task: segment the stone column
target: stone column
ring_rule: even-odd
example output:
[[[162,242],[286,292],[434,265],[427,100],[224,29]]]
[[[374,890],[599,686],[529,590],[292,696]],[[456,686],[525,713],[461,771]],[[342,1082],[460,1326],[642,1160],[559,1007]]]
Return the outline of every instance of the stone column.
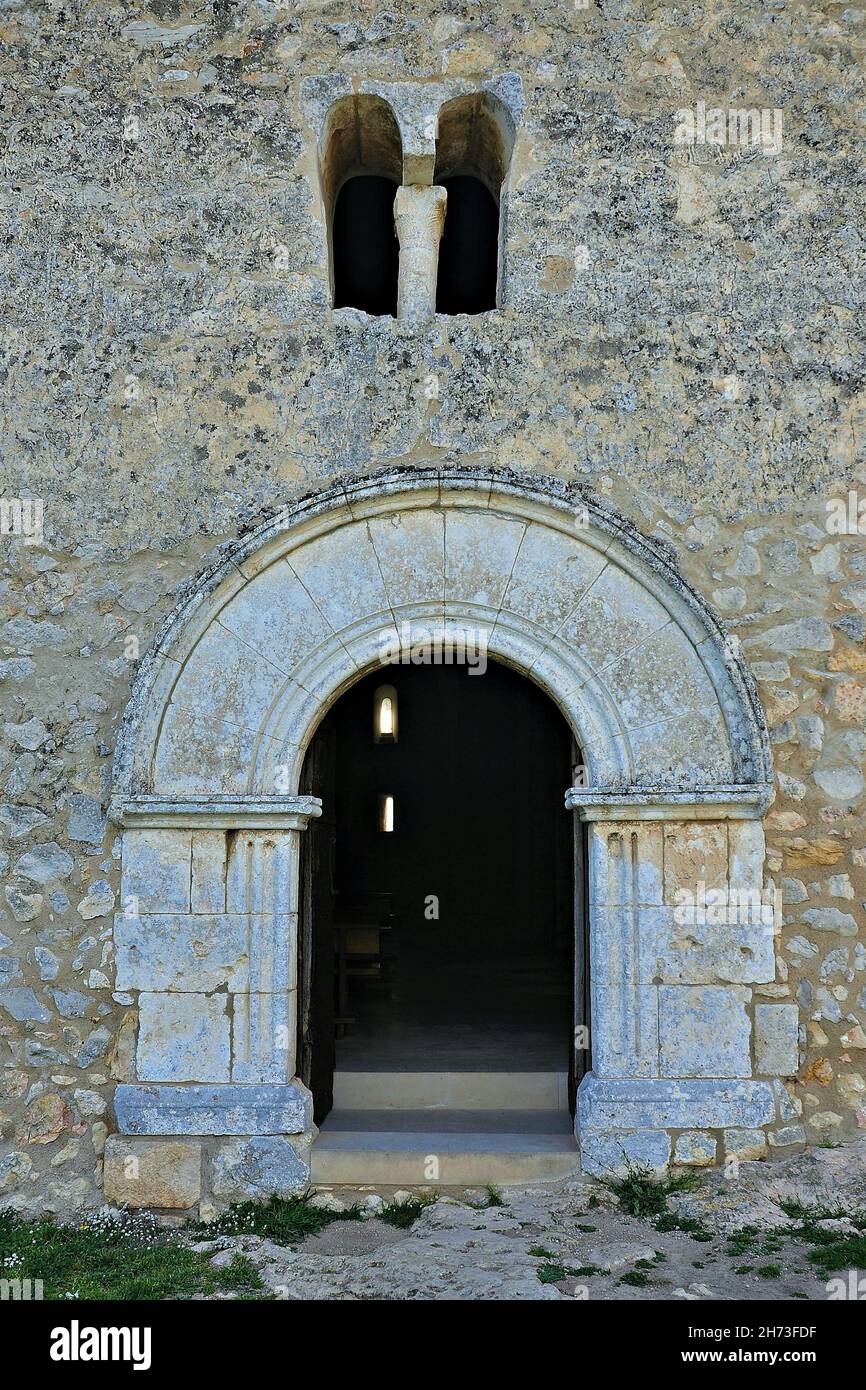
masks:
[[[421,321],[432,317],[435,312],[439,246],[444,225],[447,194],[443,187],[413,185],[399,187],[395,199],[395,224],[400,247],[397,318],[402,320]]]

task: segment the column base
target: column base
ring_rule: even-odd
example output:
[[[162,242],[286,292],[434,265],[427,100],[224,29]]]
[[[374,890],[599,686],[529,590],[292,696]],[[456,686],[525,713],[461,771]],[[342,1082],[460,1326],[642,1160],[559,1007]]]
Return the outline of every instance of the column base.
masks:
[[[312,1095],[299,1079],[285,1084],[119,1084],[115,1092],[115,1110],[119,1133],[131,1135],[247,1136],[312,1133]]]
[[[777,1098],[771,1081],[711,1079],[603,1078],[589,1072],[579,1086],[575,1129],[580,1143],[582,1171],[601,1177],[625,1171],[629,1165],[644,1166],[659,1172],[669,1165],[672,1153],[675,1162],[703,1166],[716,1161],[716,1144],[725,1130],[758,1131],[777,1122]]]

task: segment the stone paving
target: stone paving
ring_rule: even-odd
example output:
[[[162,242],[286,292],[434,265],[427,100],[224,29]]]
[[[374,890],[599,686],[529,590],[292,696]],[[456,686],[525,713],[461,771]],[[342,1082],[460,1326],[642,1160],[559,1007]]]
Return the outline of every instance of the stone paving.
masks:
[[[742,1163],[736,1177],[710,1173],[694,1192],[669,1197],[669,1213],[695,1225],[693,1231],[657,1229],[653,1221],[624,1214],[610,1189],[589,1179],[502,1190],[502,1205],[485,1205],[486,1193],[444,1194],[425,1209],[409,1230],[397,1229],[378,1218],[383,1194],[351,1192],[315,1194],[314,1202],[333,1207],[361,1200],[371,1214],[361,1221],[340,1221],[291,1248],[252,1235],[200,1243],[218,1268],[242,1252],[254,1262],[268,1288],[279,1298],[298,1300],[659,1300],[827,1300],[828,1276],[815,1270],[808,1257],[811,1246],[795,1236],[796,1225],[778,1203],[795,1200],[829,1213],[866,1211],[866,1139],[844,1149],[815,1151],[778,1163]],[[849,1217],[822,1216],[824,1229],[854,1234]]]

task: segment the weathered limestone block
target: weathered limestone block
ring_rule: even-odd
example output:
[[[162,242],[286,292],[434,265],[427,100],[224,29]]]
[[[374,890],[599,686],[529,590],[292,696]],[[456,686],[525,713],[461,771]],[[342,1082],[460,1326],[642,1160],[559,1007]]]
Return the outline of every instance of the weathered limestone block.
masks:
[[[804,1144],[808,1141],[806,1131],[803,1125],[788,1125],[769,1132],[768,1139],[770,1147],[775,1148]]]
[[[670,1162],[671,1138],[665,1131],[642,1130],[644,1131],[602,1133],[587,1131],[580,1135],[581,1164],[582,1172],[598,1176],[612,1176],[625,1174],[629,1165],[645,1166],[655,1172],[663,1172]]]
[[[531,524],[528,528],[514,563],[505,572],[507,586],[503,606],[506,611],[526,614],[531,621],[551,631],[557,631],[602,571],[605,564],[605,557],[580,539],[539,525]],[[449,534],[455,519],[450,513],[447,519]],[[477,519],[476,526],[488,531],[482,519]],[[478,545],[486,548],[487,542],[478,540]]]
[[[677,895],[696,895],[701,884],[708,889],[726,888],[728,879],[728,828],[726,823],[705,822],[693,823],[684,822],[664,825],[664,902],[674,905],[683,899]]]
[[[286,680],[286,674],[261,654],[251,649],[218,623],[207,630],[196,645],[194,652],[183,668],[172,695],[173,709],[194,719],[203,716],[224,721],[229,727],[258,729]],[[219,787],[219,753],[214,747],[208,760],[201,752],[198,771],[210,774],[212,788]]]
[[[139,998],[140,1017],[137,1053],[137,1076],[144,1081],[228,1081],[230,1072],[230,1029],[226,994],[211,995],[191,993],[142,993]]]
[[[599,671],[645,641],[669,623],[670,615],[646,587],[619,565],[609,563],[562,624],[559,635],[567,644],[574,646],[595,671]]]
[[[146,829],[128,829],[123,836],[121,892],[121,904],[125,912],[150,913],[188,912],[190,908],[190,882],[191,832],[182,830]]]
[[[137,1139],[112,1134],[106,1141],[104,1155],[104,1196],[111,1205],[142,1208],[188,1209],[197,1203],[201,1194],[201,1144],[169,1140]]]
[[[604,669],[604,680],[628,729],[643,728],[654,723],[660,726],[660,734],[669,720],[695,720],[714,703],[713,689],[706,673],[695,661],[693,645],[689,637],[672,623],[650,635],[640,647],[625,652]],[[689,680],[672,682],[669,674],[673,671],[689,671]]]
[[[645,780],[655,786],[660,776],[669,779],[687,778],[696,782],[710,782],[719,777],[730,779],[735,774],[725,722],[718,708],[697,710],[629,729],[628,737],[632,756],[636,763],[654,769]],[[687,679],[703,685],[706,675],[700,667],[689,671]]]
[[[264,1200],[272,1196],[287,1197],[304,1191],[310,1182],[310,1140],[290,1141],[284,1137],[270,1135],[239,1139],[221,1145],[214,1156],[212,1166],[212,1190],[215,1197],[228,1202],[256,1199]]]
[[[217,787],[222,794],[244,794],[248,788],[250,767],[254,764],[258,742],[256,729],[221,720],[217,713],[172,702],[165,715],[154,760],[154,790],[173,796],[211,796]],[[156,904],[158,909],[168,910],[173,904]],[[183,910],[188,910],[188,902],[182,905]]]
[[[608,986],[594,981],[592,987],[593,1011],[593,1066],[598,1075],[641,1076],[658,1075],[659,1030],[657,989],[652,986],[639,986],[630,981],[625,988],[619,983]]]
[[[220,614],[220,622],[251,648],[259,652],[283,671],[290,672],[330,633],[329,623],[295,573],[287,564],[271,565],[257,573],[258,557],[252,557],[240,567],[251,579],[229,602]]]
[[[596,822],[589,825],[589,886],[591,904],[617,905],[625,903],[661,905],[663,901],[663,846],[661,825],[643,822],[624,822],[615,824]]]
[[[763,824],[758,820],[742,820],[728,822],[729,856],[729,881],[732,888],[760,891],[764,887],[765,838]]]
[[[297,1134],[312,1131],[312,1097],[308,1089],[296,1079],[286,1085],[118,1085],[115,1094],[115,1111],[120,1131],[125,1134],[169,1135],[174,1134],[208,1135]]]
[[[647,981],[654,979],[667,984],[710,984],[718,981],[744,984],[769,982],[775,979],[775,940],[773,928],[760,921],[760,910],[742,914],[744,921],[735,920],[741,915],[733,905],[726,905],[720,913],[728,918],[719,925],[713,919],[713,909],[693,911],[670,908],[641,908],[639,920],[641,978]]]
[[[746,1008],[752,992],[741,986],[681,986],[659,987],[660,1072],[663,1076],[694,1077],[749,1077],[752,1071],[750,1052],[751,1023]]]
[[[445,603],[453,599],[464,614],[467,603],[496,608],[502,604],[526,529],[515,519],[468,513],[457,510],[445,512]]]
[[[678,1164],[700,1167],[713,1165],[716,1161],[717,1142],[713,1135],[704,1131],[690,1131],[678,1136],[674,1149],[674,1162]]]
[[[191,907],[192,913],[225,913],[226,886],[226,833],[221,830],[194,831],[192,838]]]
[[[289,562],[292,570],[307,590],[334,630],[338,632],[352,623],[381,612],[384,620],[391,615],[382,577],[366,524],[349,524],[330,534],[327,545],[310,542],[293,551]]]
[[[294,1073],[296,1026],[296,990],[279,992],[238,994],[234,996],[232,1081],[246,1083],[286,1083]]]
[[[421,601],[442,602],[444,587],[444,518],[441,512],[431,509],[421,509],[369,520],[369,530],[395,617],[399,620],[401,607]]]
[[[756,1071],[763,1075],[791,1076],[797,1073],[799,1064],[798,1037],[799,1010],[795,1004],[760,1004],[755,1005],[755,1043]]]
[[[741,1161],[750,1161],[763,1159],[767,1152],[767,1137],[765,1132],[759,1129],[747,1128],[730,1128],[723,1132],[725,1158],[733,1157]]]
[[[590,1072],[582,1081],[578,1091],[578,1120],[580,1134],[586,1129],[608,1130],[629,1129],[712,1129],[733,1127],[756,1128],[773,1123],[776,1118],[776,1106],[772,1085],[766,1081],[740,1080],[601,1078]]]
[[[244,990],[249,984],[249,918],[238,915],[143,915],[132,919],[119,913],[115,918],[116,982],[119,990],[207,992],[219,989]]]
[[[447,196],[445,189],[439,186],[403,185],[397,189],[394,207],[396,228],[400,246],[397,317],[402,320],[420,321],[430,318],[435,313],[439,246],[445,221]]]

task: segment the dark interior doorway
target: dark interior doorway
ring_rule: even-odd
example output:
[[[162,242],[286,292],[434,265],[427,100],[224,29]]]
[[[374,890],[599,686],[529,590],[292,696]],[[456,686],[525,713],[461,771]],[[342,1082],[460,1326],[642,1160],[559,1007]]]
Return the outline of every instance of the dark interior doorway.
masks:
[[[565,720],[539,687],[492,660],[482,676],[462,666],[386,666],[360,681],[328,712],[307,753],[302,788],[322,798],[325,811],[304,836],[300,976],[300,1074],[313,1090],[318,1124],[330,1110],[333,1069],[370,1072],[558,1072],[572,1077],[573,1024],[583,1020],[584,952],[574,921],[584,922],[582,850],[562,798],[579,761]],[[382,735],[382,689],[390,703]]]

